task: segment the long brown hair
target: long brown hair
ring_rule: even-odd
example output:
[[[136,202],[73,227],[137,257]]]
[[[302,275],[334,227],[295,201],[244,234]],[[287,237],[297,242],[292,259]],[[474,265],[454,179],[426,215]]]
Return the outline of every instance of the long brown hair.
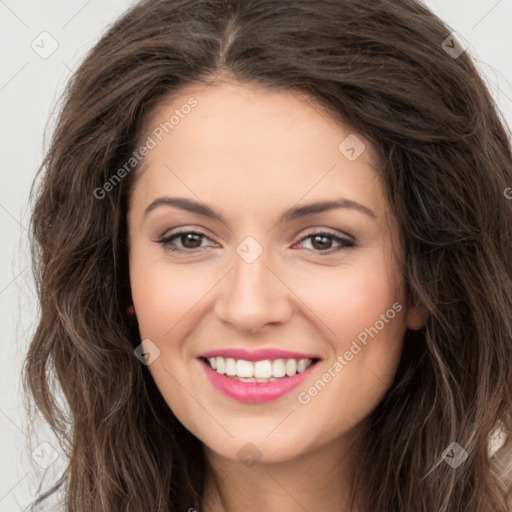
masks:
[[[147,369],[133,354],[140,341],[137,325],[125,312],[130,300],[126,238],[126,207],[138,166],[119,172],[143,143],[147,119],[157,106],[191,84],[215,84],[220,77],[308,95],[371,142],[380,158],[380,173],[392,211],[398,220],[404,242],[404,275],[411,299],[424,305],[429,315],[425,329],[406,333],[401,361],[393,385],[371,415],[357,474],[369,510],[413,512],[505,511],[505,495],[511,484],[505,463],[512,461],[510,437],[494,457],[488,455],[488,438],[498,424],[507,436],[512,428],[512,156],[504,121],[459,38],[418,0],[145,0],[132,7],[110,28],[85,59],[69,83],[51,145],[38,172],[32,220],[32,257],[42,313],[24,364],[24,386],[59,440],[70,462],[58,482],[34,502],[34,508],[64,485],[65,509],[72,512],[171,511],[200,510],[206,466],[201,442],[181,425],[163,399]],[[467,454],[467,459],[455,469],[442,454],[455,441]],[[56,401],[57,391],[61,389],[67,404]]]

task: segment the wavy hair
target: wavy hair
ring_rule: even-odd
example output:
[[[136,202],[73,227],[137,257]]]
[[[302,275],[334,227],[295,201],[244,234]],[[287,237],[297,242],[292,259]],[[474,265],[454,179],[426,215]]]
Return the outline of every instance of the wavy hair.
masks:
[[[108,183],[142,143],[150,113],[190,85],[211,85],[225,79],[308,95],[333,116],[367,138],[378,153],[383,186],[404,241],[403,273],[411,300],[424,306],[429,316],[424,330],[406,332],[402,356],[393,384],[370,417],[356,474],[369,510],[412,512],[505,512],[505,497],[511,486],[512,366],[512,154],[505,122],[469,55],[452,37],[452,30],[418,0],[143,0],[132,7],[112,25],[85,58],[67,86],[51,142],[32,187],[31,250],[41,314],[24,363],[23,382],[31,417],[34,403],[58,439],[69,463],[54,487],[39,495],[31,507],[38,506],[60,489],[68,512],[177,511],[202,508],[206,462],[201,442],[181,425],[165,402],[146,367],[133,354],[140,341],[136,320],[125,313],[131,301],[127,261],[126,210],[138,165],[100,197],[96,191]],[[456,470],[443,460],[443,452],[454,441],[464,448],[468,458]],[[489,437],[499,425],[506,439],[496,454],[489,453]]]

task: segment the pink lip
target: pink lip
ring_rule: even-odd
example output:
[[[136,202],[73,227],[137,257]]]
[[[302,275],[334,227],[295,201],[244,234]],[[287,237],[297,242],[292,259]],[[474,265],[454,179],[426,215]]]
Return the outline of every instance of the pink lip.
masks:
[[[224,375],[222,375],[213,370],[205,360],[199,359],[202,365],[210,382],[214,386],[222,393],[227,396],[240,402],[249,403],[261,403],[279,399],[300,385],[308,378],[316,364],[309,366],[306,370],[291,377],[284,377],[268,382],[248,382],[240,381]]]
[[[226,358],[241,359],[249,361],[256,361],[270,359],[270,360],[279,359],[320,359],[320,356],[313,354],[306,354],[269,348],[268,349],[250,350],[232,348],[230,349],[213,350],[199,355],[199,357],[209,358],[218,356]]]

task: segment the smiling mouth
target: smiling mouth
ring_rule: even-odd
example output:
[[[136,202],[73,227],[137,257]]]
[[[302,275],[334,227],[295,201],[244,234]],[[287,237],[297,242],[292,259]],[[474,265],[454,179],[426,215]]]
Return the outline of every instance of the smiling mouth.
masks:
[[[246,382],[270,382],[294,376],[301,373],[311,366],[321,360],[319,358],[305,359],[268,359],[257,361],[249,361],[242,359],[226,358],[218,356],[208,358],[204,357],[200,357],[209,367],[217,373],[231,378],[235,380]]]

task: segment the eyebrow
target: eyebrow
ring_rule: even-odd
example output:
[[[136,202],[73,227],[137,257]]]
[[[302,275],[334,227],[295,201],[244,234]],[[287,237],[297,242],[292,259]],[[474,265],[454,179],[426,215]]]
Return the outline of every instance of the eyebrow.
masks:
[[[349,199],[342,198],[338,200],[318,202],[289,209],[281,217],[280,222],[294,220],[309,215],[321,213],[329,210],[341,208],[350,209],[364,214],[377,221],[377,215],[369,208],[359,203]],[[173,206],[200,215],[220,221],[226,225],[225,219],[206,204],[188,198],[170,197],[161,197],[154,200],[146,209],[144,213],[144,219],[153,210],[158,207],[164,205]]]

